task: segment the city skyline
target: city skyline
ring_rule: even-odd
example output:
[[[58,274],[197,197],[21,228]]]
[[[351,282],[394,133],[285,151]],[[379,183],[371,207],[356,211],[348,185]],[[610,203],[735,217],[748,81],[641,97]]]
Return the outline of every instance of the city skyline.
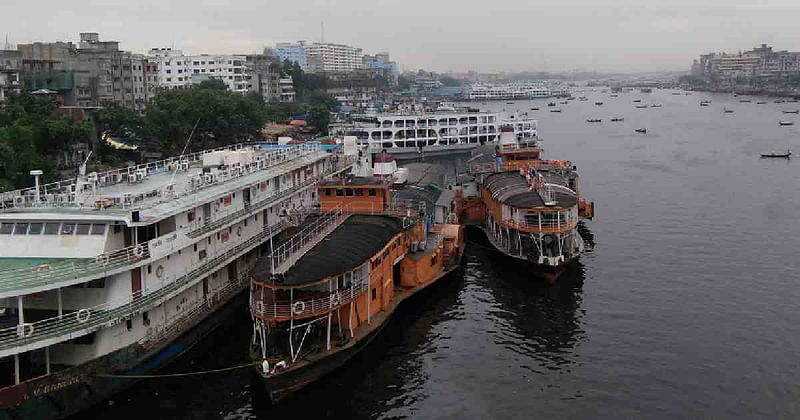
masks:
[[[134,6],[89,0],[77,8],[50,1],[36,1],[12,5],[1,22],[10,43],[77,41],[79,32],[99,32],[104,39],[119,41],[122,49],[143,53],[152,48],[173,47],[189,54],[241,54],[257,52],[278,42],[302,40],[317,42],[322,39],[324,21],[324,41],[352,45],[369,54],[387,50],[404,70],[424,69],[441,72],[474,70],[484,72],[545,71],[558,72],[584,71],[609,72],[687,71],[692,59],[707,51],[735,51],[751,49],[763,42],[780,49],[799,50],[800,42],[791,36],[794,31],[791,16],[800,11],[800,5],[787,0],[774,1],[769,6],[752,4],[739,0],[730,1],[712,0],[700,5],[683,2],[665,5],[652,1],[627,0],[589,5],[574,0],[553,4],[515,4],[510,0],[497,0],[488,7],[452,7],[411,0],[398,4],[382,0],[363,5],[346,1],[315,0],[290,6],[264,6],[245,0],[233,7],[211,0],[165,4],[152,0],[143,0]],[[23,16],[36,16],[43,6],[48,7],[50,19],[43,19],[44,25],[29,25]]]

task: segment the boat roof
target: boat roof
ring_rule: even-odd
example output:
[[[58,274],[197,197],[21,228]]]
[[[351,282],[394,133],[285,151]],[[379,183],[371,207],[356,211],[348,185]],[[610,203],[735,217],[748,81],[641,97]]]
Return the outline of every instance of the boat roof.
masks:
[[[402,219],[389,216],[361,215],[351,216],[298,260],[283,276],[282,281],[276,284],[284,286],[298,286],[316,282],[324,279],[353,269],[364,263],[386,246],[393,237],[404,230]],[[258,279],[270,279],[270,259],[268,255],[257,261],[252,275]]]
[[[521,208],[528,208],[543,207],[546,205],[537,191],[530,191],[528,181],[515,170],[514,172],[503,172],[490,174],[485,178],[483,183],[495,199],[509,206]],[[577,204],[577,200],[575,195],[570,194],[559,191],[554,191],[554,195],[557,205],[561,207],[571,207]],[[560,176],[556,174],[543,172],[546,182],[562,186],[566,186],[565,180]]]

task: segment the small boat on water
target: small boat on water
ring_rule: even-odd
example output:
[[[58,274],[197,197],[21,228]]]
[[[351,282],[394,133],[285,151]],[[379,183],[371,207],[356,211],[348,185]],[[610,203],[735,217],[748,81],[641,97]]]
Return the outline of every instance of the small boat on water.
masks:
[[[685,95],[688,96],[692,94],[691,92],[686,92]]]
[[[660,104],[653,104],[649,106],[653,108],[659,108],[663,106]]]
[[[641,133],[647,133],[647,129],[645,128],[639,128],[634,130],[636,131],[634,132]]]
[[[779,99],[777,100],[775,100],[774,103],[781,104],[779,103],[783,103],[786,101]]]
[[[641,101],[641,99],[636,99],[632,101],[635,103],[640,103]]]
[[[800,110],[783,110],[783,113],[786,114],[799,114],[800,112]]]
[[[556,103],[554,102],[550,102],[546,105],[549,107],[553,107],[556,106]]]
[[[779,125],[782,126],[789,126],[794,125],[794,122],[788,121],[779,121]]]
[[[766,101],[759,101],[755,103],[761,105],[763,104],[766,104]]]
[[[603,102],[599,101],[594,103],[598,106],[603,105]]]
[[[583,96],[582,96],[577,99],[580,101],[587,101],[588,99],[587,97]]]
[[[700,104],[700,106],[710,106],[710,101],[701,101]]]
[[[738,102],[743,103],[749,103],[752,101],[749,99],[740,99],[740,101]]]
[[[559,113],[563,111],[559,108],[554,108],[556,109],[551,109],[550,112],[554,112]]]
[[[561,104],[568,104],[568,101],[560,101],[562,102],[558,102]]]
[[[539,109],[538,107],[534,107],[529,109],[532,111],[538,111]]]
[[[787,150],[787,152],[785,153],[778,153],[774,152],[768,153],[762,153],[760,156],[763,158],[790,158],[792,154],[791,150]]]
[[[672,92],[672,94],[673,96],[682,94],[679,92]]]
[[[648,108],[648,105],[644,104],[640,105],[637,105],[636,108],[642,109],[644,108]]]
[[[788,100],[785,102],[794,103],[800,102],[800,100],[796,99],[790,99],[792,100]]]
[[[618,97],[618,94],[611,94],[610,97]]]
[[[614,122],[620,122],[624,121],[624,118],[620,117],[618,118],[612,118],[611,121]]]
[[[599,123],[603,121],[600,119],[587,119],[586,121],[590,123]]]
[[[733,113],[734,111],[735,110],[724,108],[724,113]]]

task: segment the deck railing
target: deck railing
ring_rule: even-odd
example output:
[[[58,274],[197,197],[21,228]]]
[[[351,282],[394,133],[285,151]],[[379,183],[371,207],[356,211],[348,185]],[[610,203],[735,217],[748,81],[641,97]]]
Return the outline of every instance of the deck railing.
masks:
[[[98,210],[109,208],[134,208],[145,201],[155,204],[191,194],[201,189],[249,174],[255,171],[271,167],[303,155],[321,150],[318,144],[302,144],[258,154],[252,163],[229,168],[226,172],[211,176],[199,175],[188,180],[183,190],[176,189],[174,185],[162,184],[151,191],[143,192],[135,196],[105,196],[101,193],[90,196],[88,192],[78,191],[77,179],[70,179],[39,186],[38,197],[36,187],[0,193],[0,212],[20,208],[94,208]],[[160,161],[99,173],[87,174],[87,185],[99,187],[114,185],[155,174],[173,171],[185,171],[202,160],[204,154],[217,151],[235,151],[245,149],[257,151],[258,143],[227,146],[179,156]],[[95,201],[87,202],[86,198],[93,198]],[[83,194],[82,200],[77,198]]]
[[[370,289],[367,279],[361,279],[347,288],[338,290],[314,298],[277,301],[266,303],[256,296],[251,295],[251,307],[254,316],[267,320],[278,320],[308,318],[325,314],[340,306],[347,304],[356,299],[356,297]]]

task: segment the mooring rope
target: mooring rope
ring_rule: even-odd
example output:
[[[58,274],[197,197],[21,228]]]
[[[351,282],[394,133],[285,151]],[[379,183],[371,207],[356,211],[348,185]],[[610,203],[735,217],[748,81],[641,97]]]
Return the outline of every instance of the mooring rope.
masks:
[[[251,367],[258,365],[260,363],[249,363],[247,364],[239,365],[230,367],[196,372],[191,372],[171,374],[138,375],[107,374],[95,374],[96,377],[115,378],[145,379],[182,377],[203,375],[230,371],[240,369]]]

